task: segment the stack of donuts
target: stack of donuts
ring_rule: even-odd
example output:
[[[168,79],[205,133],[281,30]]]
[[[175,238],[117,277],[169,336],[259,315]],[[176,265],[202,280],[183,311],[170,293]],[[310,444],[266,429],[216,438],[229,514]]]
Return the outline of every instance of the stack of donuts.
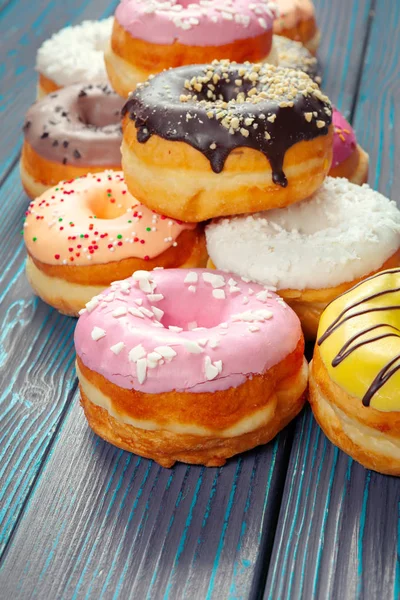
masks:
[[[38,55],[38,101],[27,111],[20,171],[24,188],[31,198],[24,226],[28,278],[36,294],[66,315],[78,316],[75,341],[82,405],[91,428],[107,441],[170,467],[177,461],[214,466],[223,465],[229,457],[269,441],[300,412],[308,396],[308,364],[304,356],[305,340],[317,341],[310,379],[310,401],[318,422],[333,442],[369,468],[400,475],[400,416],[395,390],[400,381],[400,361],[396,346],[400,266],[400,212],[394,203],[367,186],[368,155],[357,143],[353,129],[318,86],[321,80],[315,52],[320,37],[311,0],[254,1],[234,0],[121,0],[113,19],[65,29],[43,44]],[[83,61],[70,54],[67,50],[75,36],[83,36],[88,49]]]

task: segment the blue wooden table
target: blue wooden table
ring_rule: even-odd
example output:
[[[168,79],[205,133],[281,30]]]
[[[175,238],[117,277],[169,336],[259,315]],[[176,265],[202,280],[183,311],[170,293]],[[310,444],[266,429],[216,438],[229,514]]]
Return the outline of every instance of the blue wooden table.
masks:
[[[20,183],[18,169],[23,114],[35,97],[36,76],[33,70],[36,48],[54,31],[67,24],[111,15],[117,3],[109,0],[0,0],[1,99],[0,190],[0,303],[0,403],[0,598],[8,599],[206,599],[286,599],[301,598],[389,600],[400,598],[400,480],[366,471],[330,444],[315,422],[308,408],[272,443],[230,461],[225,467],[208,469],[178,465],[171,471],[106,444],[88,429],[78,399],[73,346],[74,320],[61,316],[33,296],[24,275],[24,249],[20,233],[23,214],[28,202]],[[361,144],[371,157],[370,184],[397,200],[400,196],[400,2],[396,0],[320,0],[316,2],[322,37],[320,56],[324,69],[324,89],[355,126]]]

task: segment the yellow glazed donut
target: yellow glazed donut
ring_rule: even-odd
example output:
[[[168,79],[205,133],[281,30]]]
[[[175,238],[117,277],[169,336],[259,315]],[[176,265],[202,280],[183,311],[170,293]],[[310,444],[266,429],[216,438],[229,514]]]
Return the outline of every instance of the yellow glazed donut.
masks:
[[[150,270],[156,267],[204,266],[206,259],[205,241],[202,226],[180,222],[158,215],[141,204],[129,194],[121,172],[108,171],[61,182],[30,203],[24,226],[24,239],[28,253],[26,271],[28,279],[35,293],[62,313],[75,316],[93,296],[99,293],[113,281],[127,277],[137,270]]]
[[[193,65],[165,71],[139,86],[124,106],[122,162],[128,187],[132,194],[152,209],[175,218],[196,222],[219,216],[254,212],[291,204],[310,196],[322,183],[330,168],[332,156],[332,112],[329,100],[305,72],[262,64],[238,64],[227,61],[216,61],[208,65]]]
[[[400,268],[381,272],[363,281],[332,302],[324,312],[321,318],[310,376],[310,401],[313,412],[322,429],[333,443],[366,467],[387,474],[400,476]]]

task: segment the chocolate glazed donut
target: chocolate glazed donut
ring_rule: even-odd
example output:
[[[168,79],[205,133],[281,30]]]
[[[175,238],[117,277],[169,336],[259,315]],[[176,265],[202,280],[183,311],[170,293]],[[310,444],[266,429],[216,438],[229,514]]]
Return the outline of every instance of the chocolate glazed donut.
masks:
[[[165,71],[139,86],[124,106],[122,113],[134,121],[137,129],[137,141],[145,144],[153,134],[169,141],[185,142],[202,153],[209,160],[213,173],[222,173],[226,159],[233,150],[242,147],[254,149],[263,153],[271,165],[273,183],[284,188],[289,184],[283,169],[285,152],[298,142],[311,140],[328,134],[332,119],[332,110],[329,100],[305,73],[269,65],[238,64],[227,61],[214,62],[210,65],[186,66]]]

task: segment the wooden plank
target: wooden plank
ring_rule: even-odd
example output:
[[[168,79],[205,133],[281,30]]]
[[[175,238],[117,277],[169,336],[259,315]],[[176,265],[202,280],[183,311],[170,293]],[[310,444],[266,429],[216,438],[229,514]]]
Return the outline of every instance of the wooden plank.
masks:
[[[364,469],[332,445],[317,426],[308,409],[296,427],[296,432],[268,577],[265,599],[307,598],[353,600],[358,597],[368,600],[399,598],[399,585],[398,561],[400,488],[398,479],[381,475]]]
[[[400,479],[380,475],[364,469],[332,445],[321,431],[308,410],[296,426],[296,431],[267,583],[265,598],[279,600],[295,597],[352,600],[357,597],[368,600],[400,598]],[[370,153],[371,163],[370,181],[373,187],[394,198],[400,199],[400,175],[395,169],[400,156],[400,104],[398,100],[399,80],[398,49],[400,42],[400,5],[383,0],[377,3],[365,59],[354,122],[360,142]]]
[[[6,56],[6,76],[3,81],[5,91],[2,116],[0,123],[2,138],[8,141],[0,148],[0,175],[12,168],[1,189],[2,205],[2,218],[0,223],[1,261],[5,266],[0,275],[0,296],[3,325],[0,338],[0,401],[2,412],[0,424],[0,556],[8,541],[48,449],[58,424],[67,409],[76,386],[73,374],[73,334],[74,320],[63,317],[34,297],[24,275],[24,263],[25,253],[20,233],[27,199],[22,190],[17,166],[12,167],[15,157],[15,144],[20,137],[20,123],[25,109],[33,97],[36,77],[33,69],[36,47],[55,30],[61,27],[67,18],[77,21],[86,18],[100,16],[115,6],[115,1],[101,0],[89,6],[85,2],[51,3],[47,0],[24,3],[25,11],[19,2],[10,2],[1,13],[0,36]]]
[[[2,327],[0,338],[0,401],[1,405],[0,438],[0,553],[4,548],[37,472],[58,421],[76,386],[73,375],[73,320],[65,318],[34,297],[24,275],[24,260],[25,254],[20,233],[26,198],[22,192],[14,191],[20,188],[18,171],[14,170],[1,189],[2,197],[8,199],[3,208],[0,232],[2,242],[2,259],[5,266],[0,275]]]
[[[185,598],[255,598],[262,572],[265,553],[272,542],[276,513],[280,499],[281,473],[288,455],[287,432],[265,447],[230,461],[225,467],[209,469],[179,465],[168,471],[152,462],[121,451],[102,441],[89,430],[76,397],[76,403],[68,416],[52,455],[4,560],[1,588],[6,597],[21,598]],[[17,586],[12,573],[23,573]]]
[[[362,61],[363,46],[371,4],[373,0],[337,0],[333,3],[322,0],[314,0],[317,13],[317,20],[321,33],[321,42],[318,57],[322,64],[323,78],[323,88],[327,91],[332,102],[341,109],[346,116],[350,116],[353,100],[357,87],[359,74]]]
[[[34,70],[37,48],[53,33],[66,25],[84,20],[101,18],[112,14],[119,0],[80,0],[69,0],[65,2],[54,2],[50,0],[37,0],[30,2],[19,0],[12,0],[2,7],[0,22],[1,55],[4,61],[0,68],[0,73],[2,80],[2,92],[0,96],[0,110],[2,138],[8,141],[0,146],[0,182],[18,159],[21,144],[23,119],[27,108],[35,101],[37,74]]]

